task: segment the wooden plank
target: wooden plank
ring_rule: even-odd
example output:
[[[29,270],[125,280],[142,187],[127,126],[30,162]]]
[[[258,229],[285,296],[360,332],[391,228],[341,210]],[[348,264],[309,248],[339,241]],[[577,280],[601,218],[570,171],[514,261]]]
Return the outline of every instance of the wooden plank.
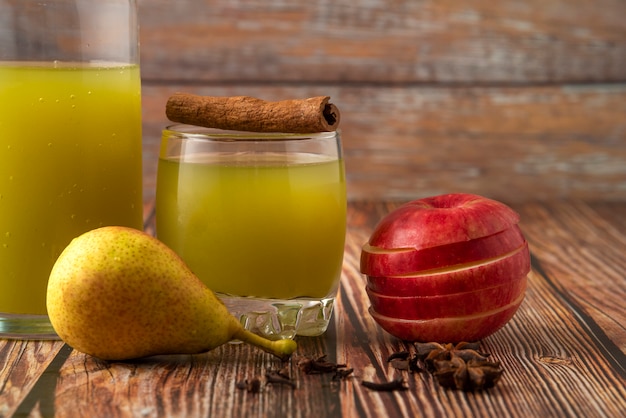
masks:
[[[382,1],[370,0],[340,1],[314,0],[303,2],[266,1],[198,0],[139,0],[144,79],[152,80],[235,81],[347,82],[508,83],[582,81],[624,81],[626,61],[626,27],[623,23],[626,5],[622,0],[557,0],[553,1],[477,0],[467,2],[451,0]]]
[[[350,200],[377,198],[399,200],[456,191],[473,192],[512,203],[532,199],[574,198],[611,201],[626,198],[626,84],[577,86],[493,87],[396,87],[249,85],[197,85],[175,84],[164,86],[147,83],[143,87],[144,107],[144,145],[145,195],[148,200],[154,193],[160,130],[168,124],[164,111],[167,98],[176,91],[219,96],[249,95],[272,100],[329,94],[342,111],[341,125]]]
[[[556,293],[582,318],[587,317],[600,327],[605,335],[617,348],[626,354],[626,334],[623,329],[626,324],[626,311],[623,304],[626,299],[626,282],[624,274],[626,270],[626,241],[623,216],[614,211],[609,219],[596,210],[595,206],[578,202],[565,205],[526,204],[521,213],[523,221],[523,229],[529,239],[532,252],[543,255],[545,262],[539,260],[536,266],[555,289]],[[626,373],[626,363],[621,366]]]
[[[29,395],[33,390],[39,391],[39,389],[34,389],[48,366],[62,347],[64,343],[57,341],[25,341],[0,339],[0,416],[5,417],[13,416],[21,404],[28,403]],[[49,396],[54,394],[54,381],[50,387],[40,388]]]
[[[289,365],[289,372],[299,387],[293,390],[290,386],[272,385],[262,385],[260,393],[251,393],[237,388],[237,383],[259,377],[265,383],[264,374],[269,370],[279,370],[283,366],[274,357],[243,344],[226,345],[207,353],[198,355],[158,356],[146,359],[124,362],[106,362],[78,353],[73,354],[62,369],[57,389],[55,413],[59,416],[68,417],[101,416],[113,417],[134,416],[201,417],[205,416],[228,417],[254,416],[263,417],[276,417],[333,416],[333,410],[339,410],[339,394],[322,391],[323,385],[319,378],[303,379],[297,360],[326,351],[325,342],[322,338],[307,338],[299,341],[298,355]]]
[[[520,416],[620,416],[626,406],[626,374],[622,368],[626,359],[623,348],[608,352],[600,345],[618,344],[626,335],[624,328],[608,330],[609,340],[599,341],[591,330],[600,328],[606,323],[594,323],[595,317],[580,318],[580,313],[562,298],[562,293],[554,291],[554,282],[566,288],[569,276],[557,267],[563,262],[553,254],[568,256],[572,247],[565,239],[554,242],[554,233],[567,234],[570,227],[574,227],[573,235],[580,239],[579,219],[568,219],[554,226],[530,222],[536,230],[546,227],[541,234],[531,234],[534,255],[550,273],[550,278],[534,273],[530,275],[527,296],[515,317],[501,330],[482,341],[485,351],[491,352],[494,359],[502,362],[505,372],[497,387],[488,392],[471,394],[443,391],[428,375],[418,374],[408,375],[399,373],[387,364],[386,359],[393,352],[413,349],[410,344],[402,343],[378,328],[366,313],[369,303],[363,289],[365,285],[356,264],[360,247],[371,231],[372,225],[396,205],[353,204],[349,215],[352,227],[346,249],[347,262],[342,285],[342,314],[338,331],[341,341],[338,345],[338,361],[348,363],[361,373],[361,377],[381,381],[404,377],[409,387],[406,393],[382,394],[372,393],[357,384],[342,396],[344,416],[348,416],[356,410],[363,411],[360,416],[372,417],[381,416]],[[597,264],[597,276],[604,286],[597,290],[607,296],[609,305],[615,300],[623,300],[625,288],[624,276],[618,278],[612,291],[617,290],[615,297],[605,294],[604,281],[616,266],[612,259],[607,263]],[[523,206],[522,214],[537,210],[553,212],[567,211],[568,205],[538,205]],[[623,313],[606,308],[602,314],[619,324],[623,324]],[[626,247],[622,242],[614,251],[623,254]],[[606,242],[599,248],[606,250],[611,242]]]
[[[483,348],[504,365],[505,373],[496,387],[486,392],[466,393],[444,390],[428,374],[401,372],[387,364],[386,359],[391,352],[414,349],[411,345],[393,338],[377,327],[366,311],[369,305],[364,289],[364,279],[358,271],[360,248],[380,218],[397,206],[396,202],[351,202],[348,215],[349,227],[341,289],[332,327],[324,337],[298,339],[299,349],[288,368],[298,386],[295,390],[284,386],[264,386],[261,392],[254,394],[235,388],[238,381],[250,379],[278,366],[274,357],[244,345],[226,345],[208,353],[198,355],[162,356],[123,362],[105,362],[77,352],[62,356],[60,363],[42,373],[57,357],[62,344],[58,342],[22,342],[0,341],[0,409],[0,414],[8,416],[18,410],[32,416],[44,416],[52,412],[59,416],[129,416],[318,417],[437,416],[516,417],[539,416],[619,416],[626,406],[626,373],[618,367],[625,365],[623,314],[613,302],[623,299],[626,288],[623,275],[613,277],[623,266],[623,259],[614,257],[626,251],[623,230],[625,203],[584,204],[580,202],[526,203],[515,206],[522,215],[522,227],[529,240],[541,271],[531,274],[526,299],[511,322],[498,332],[482,342]],[[326,354],[333,360],[354,368],[354,376],[342,381],[333,381],[330,375],[305,375],[298,366],[299,361]],[[403,392],[383,393],[370,391],[360,384],[364,379],[379,381],[402,377],[409,389]],[[47,372],[52,383],[47,392],[33,389]],[[603,318],[611,320],[622,327],[606,327]],[[606,350],[611,344],[618,349],[612,352]],[[153,213],[148,203],[145,213]],[[598,287],[592,287],[594,277]]]

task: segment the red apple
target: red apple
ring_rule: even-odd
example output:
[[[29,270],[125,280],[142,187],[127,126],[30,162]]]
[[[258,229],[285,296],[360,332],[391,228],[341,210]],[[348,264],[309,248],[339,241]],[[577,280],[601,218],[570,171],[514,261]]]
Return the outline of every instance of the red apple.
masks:
[[[428,342],[432,341],[445,342],[477,341],[490,335],[501,328],[513,317],[523,300],[525,294],[521,294],[518,299],[510,304],[492,311],[478,313],[473,315],[419,320],[412,320],[393,318],[379,314],[370,307],[369,312],[376,322],[386,331],[398,338],[408,341],[415,341]]]
[[[457,193],[437,196],[411,201],[394,210],[380,221],[370,238],[369,246],[389,249],[408,248],[420,249],[466,241],[491,235],[504,230],[519,222],[519,215],[503,203],[477,195]]]
[[[505,306],[516,300],[526,289],[527,277],[523,275],[498,286],[466,292],[433,296],[409,296],[405,297],[382,295],[366,287],[367,294],[370,300],[372,309],[378,314],[399,319],[428,319],[454,317],[474,314],[478,312],[488,312]]]
[[[524,296],[530,264],[528,245],[518,225],[519,217],[512,209],[502,203],[476,195],[460,194],[449,194],[413,201],[401,206],[380,221],[369,240],[363,247],[361,255],[361,272],[367,276],[367,290],[371,303],[370,313],[383,328],[397,337],[408,340],[450,342],[481,339],[498,330],[514,315]]]
[[[361,253],[360,268],[361,272],[367,275],[376,276],[401,275],[440,268],[446,268],[453,266],[480,261],[497,257],[515,250],[525,243],[525,238],[517,225],[513,225],[508,228],[492,235],[466,241],[458,242],[417,250],[378,250],[368,244],[364,245]]]
[[[526,275],[530,272],[530,255],[527,242],[520,247],[512,252],[499,257],[477,262],[426,272],[408,275],[386,276],[367,276],[367,286],[372,290],[378,293],[391,296],[431,296],[452,293],[460,293],[499,285]]]

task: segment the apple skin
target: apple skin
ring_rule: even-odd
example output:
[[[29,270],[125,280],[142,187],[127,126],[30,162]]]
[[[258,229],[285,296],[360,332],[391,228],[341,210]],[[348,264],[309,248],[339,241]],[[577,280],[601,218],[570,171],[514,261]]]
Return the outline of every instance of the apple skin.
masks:
[[[428,319],[458,317],[496,310],[513,302],[521,295],[525,293],[527,281],[526,274],[501,285],[467,292],[434,296],[413,296],[403,297],[382,295],[366,288],[367,293],[373,310],[381,315],[399,319]]]
[[[402,340],[416,342],[429,342],[434,341],[455,343],[465,341],[477,341],[487,337],[500,329],[515,315],[524,298],[523,292],[515,301],[498,309],[473,315],[454,317],[419,320],[411,320],[392,318],[379,314],[370,307],[369,312],[375,321],[388,333]]]
[[[488,260],[483,262],[418,274],[403,276],[367,276],[367,287],[380,294],[391,296],[432,296],[466,292],[499,285],[526,275],[530,272],[530,252],[526,241],[520,248],[501,257]]]
[[[495,234],[506,229],[519,222],[519,215],[508,206],[500,202],[473,194],[456,193],[442,195],[420,199],[409,202],[392,211],[379,222],[369,240],[369,246],[390,249],[407,248],[420,249],[427,248],[471,240]]]
[[[466,194],[448,194],[413,201],[401,206],[387,215],[379,222],[367,243],[362,247],[360,271],[367,276],[367,292],[372,304],[369,311],[374,320],[390,334],[407,341],[423,341],[454,342],[479,340],[493,334],[512,318],[524,299],[530,263],[528,245],[518,225],[519,215],[505,204],[481,196]]]
[[[374,276],[388,276],[405,275],[422,271],[442,268],[494,258],[513,251],[523,245],[526,241],[520,229],[516,224],[489,236],[417,250],[398,250],[394,251],[374,249],[366,243],[361,252],[360,269],[363,274]],[[424,227],[419,229],[429,229]]]

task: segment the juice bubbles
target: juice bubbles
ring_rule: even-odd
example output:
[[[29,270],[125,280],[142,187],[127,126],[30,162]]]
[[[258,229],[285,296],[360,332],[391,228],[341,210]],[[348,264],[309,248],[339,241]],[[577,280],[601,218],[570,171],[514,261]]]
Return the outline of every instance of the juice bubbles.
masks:
[[[159,238],[176,251],[196,274],[214,291],[226,294],[267,298],[289,299],[301,297],[322,298],[334,293],[341,273],[346,221],[345,185],[340,161],[325,161],[307,155],[255,157],[253,161],[213,161],[208,157],[183,162],[172,160],[160,160],[158,179],[159,188],[158,201],[159,220],[157,227]]]
[[[201,140],[190,139],[178,145],[164,135],[157,181],[157,237],[180,255],[193,272],[211,289],[218,293],[229,309],[254,331],[255,326],[247,323],[258,319],[262,324],[262,333],[269,337],[291,337],[297,333],[303,335],[318,335],[326,329],[341,276],[346,226],[346,194],[343,162],[340,155],[291,149],[307,139],[294,140],[284,146],[280,140],[223,141],[208,153]],[[270,323],[278,323],[279,330],[266,330]],[[325,139],[333,150],[338,150],[335,142]],[[309,315],[310,323],[302,318]]]
[[[108,64],[0,63],[0,189],[0,312],[14,314],[46,314],[45,299],[48,276],[55,260],[72,238],[88,230],[105,225],[123,225],[142,228],[141,120],[140,75],[138,66]]]

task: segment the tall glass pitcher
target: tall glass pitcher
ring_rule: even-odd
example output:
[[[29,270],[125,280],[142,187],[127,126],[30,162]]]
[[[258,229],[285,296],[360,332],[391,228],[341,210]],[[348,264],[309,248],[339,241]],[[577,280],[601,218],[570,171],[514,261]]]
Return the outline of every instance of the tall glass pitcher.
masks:
[[[135,0],[0,0],[0,338],[56,338],[46,314],[46,292],[48,276],[56,259],[71,239],[89,230],[106,225],[122,225],[142,229],[141,109],[137,13]]]

